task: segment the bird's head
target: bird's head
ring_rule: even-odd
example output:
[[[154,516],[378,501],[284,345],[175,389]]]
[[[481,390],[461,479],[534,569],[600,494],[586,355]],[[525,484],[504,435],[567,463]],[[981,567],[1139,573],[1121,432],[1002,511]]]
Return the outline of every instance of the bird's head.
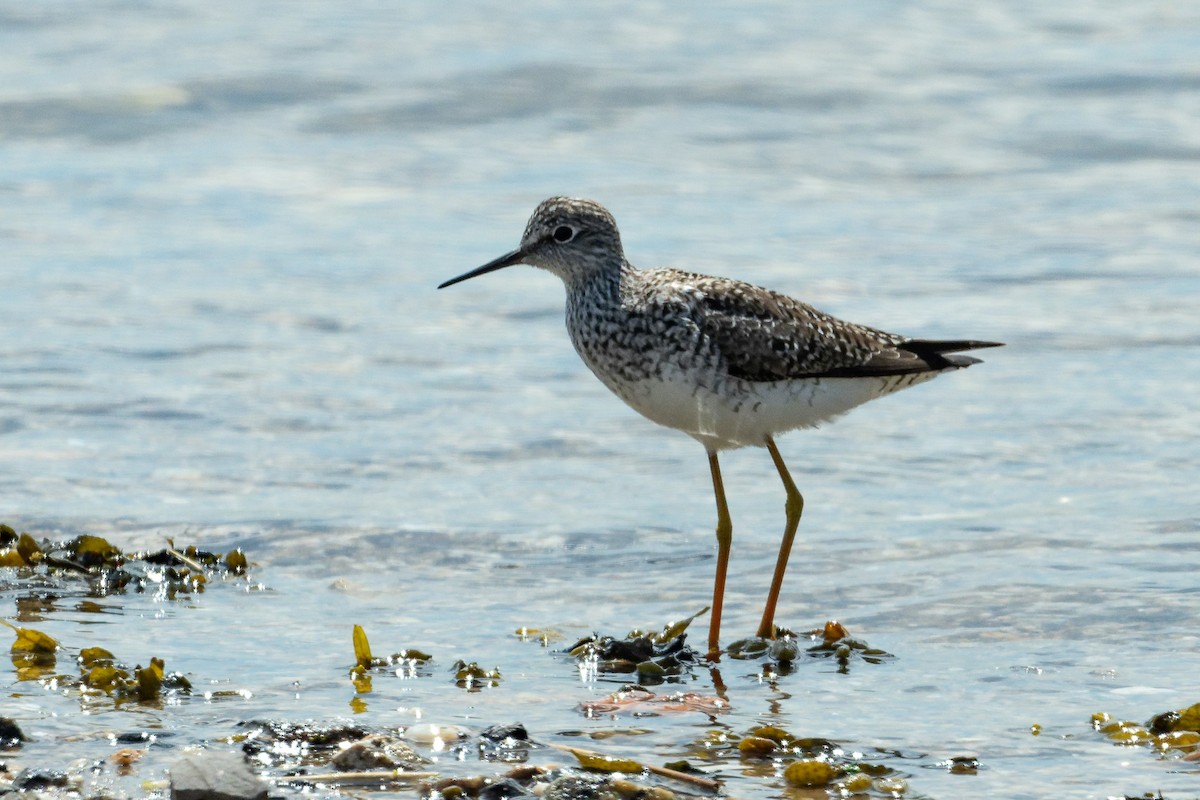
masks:
[[[601,204],[588,200],[554,196],[540,203],[530,218],[518,248],[482,266],[442,283],[439,289],[515,264],[527,264],[545,269],[557,275],[569,284],[583,281],[596,275],[619,270],[625,261],[618,229],[613,216]]]

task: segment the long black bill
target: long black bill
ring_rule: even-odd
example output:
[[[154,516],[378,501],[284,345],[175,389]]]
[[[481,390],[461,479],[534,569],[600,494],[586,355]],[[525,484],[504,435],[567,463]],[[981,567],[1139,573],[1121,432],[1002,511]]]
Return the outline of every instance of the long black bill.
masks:
[[[504,255],[480,267],[441,283],[437,288],[442,289],[469,279],[506,267],[521,263],[527,254],[523,250],[518,249]]]

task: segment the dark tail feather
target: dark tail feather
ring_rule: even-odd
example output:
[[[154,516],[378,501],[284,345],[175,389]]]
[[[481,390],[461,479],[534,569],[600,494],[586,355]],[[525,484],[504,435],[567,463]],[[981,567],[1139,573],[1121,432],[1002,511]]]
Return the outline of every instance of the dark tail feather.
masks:
[[[940,354],[951,353],[970,350],[1004,346],[1005,343],[975,340],[933,340],[913,339],[904,343],[904,347],[914,352],[923,354],[929,352]]]
[[[981,359],[955,354],[962,351],[1004,346],[1004,343],[975,340],[924,340],[914,339],[904,343],[899,347],[916,355],[935,369],[962,368],[981,362]]]

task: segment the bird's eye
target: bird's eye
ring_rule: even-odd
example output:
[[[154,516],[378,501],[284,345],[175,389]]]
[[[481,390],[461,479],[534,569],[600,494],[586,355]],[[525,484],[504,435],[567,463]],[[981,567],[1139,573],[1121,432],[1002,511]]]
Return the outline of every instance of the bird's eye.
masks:
[[[565,243],[571,241],[575,235],[575,230],[569,226],[565,225],[560,225],[553,231],[552,236],[555,241],[561,243]]]

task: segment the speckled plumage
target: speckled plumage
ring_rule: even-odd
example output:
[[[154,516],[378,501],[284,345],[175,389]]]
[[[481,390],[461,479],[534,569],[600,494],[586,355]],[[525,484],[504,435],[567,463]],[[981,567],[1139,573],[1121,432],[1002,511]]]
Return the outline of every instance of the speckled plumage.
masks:
[[[730,528],[716,455],[721,448],[760,446],[769,448],[788,492],[788,525],[760,635],[772,635],[774,606],[802,501],[772,440],[776,434],[821,423],[870,400],[931,379],[941,373],[979,362],[955,352],[993,346],[997,343],[966,340],[942,341],[917,340],[840,320],[793,298],[739,281],[667,269],[637,269],[626,260],[615,220],[602,205],[586,200],[558,197],[541,202],[528,222],[519,248],[477,269],[443,283],[439,288],[514,264],[525,263],[554,272],[567,286],[566,325],[576,351],[601,381],[637,411],[657,423],[689,433],[707,448],[718,502],[718,572],[709,645],[715,652]]]

